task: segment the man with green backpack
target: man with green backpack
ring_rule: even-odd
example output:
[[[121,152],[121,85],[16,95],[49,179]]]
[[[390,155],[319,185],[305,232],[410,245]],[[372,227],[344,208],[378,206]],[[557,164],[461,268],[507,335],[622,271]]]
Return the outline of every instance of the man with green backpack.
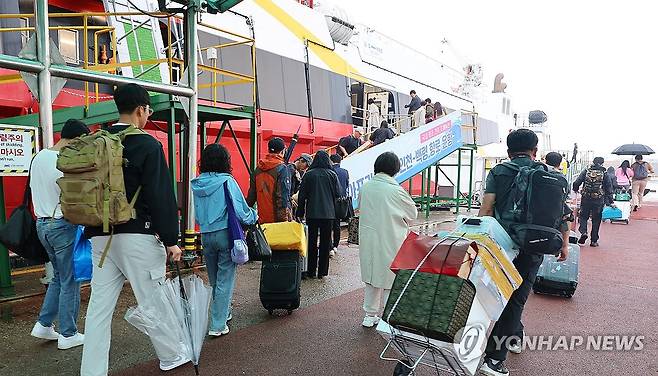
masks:
[[[588,223],[590,216],[592,221],[590,244],[593,247],[598,247],[599,231],[604,205],[613,205],[613,184],[610,175],[606,173],[606,169],[603,165],[605,159],[601,157],[597,157],[593,159],[593,164],[583,171],[573,183],[573,191],[581,193],[581,203],[579,213],[579,227],[580,237],[578,243],[582,245],[588,240]]]
[[[174,261],[180,260],[181,252],[178,246],[179,225],[177,204],[162,145],[154,137],[143,131],[151,113],[149,93],[139,85],[128,84],[115,89],[114,98],[120,117],[119,122],[106,129],[78,138],[60,151],[56,167],[65,174],[58,181],[61,191],[62,212],[69,222],[86,226],[86,235],[91,238],[94,264],[90,297],[85,325],[86,335],[82,358],[81,376],[107,375],[112,317],[125,280],[128,279],[139,305],[145,303],[152,294],[157,285],[165,279],[167,254]],[[179,355],[177,359],[160,359],[161,370],[169,370],[189,362],[187,355]]]

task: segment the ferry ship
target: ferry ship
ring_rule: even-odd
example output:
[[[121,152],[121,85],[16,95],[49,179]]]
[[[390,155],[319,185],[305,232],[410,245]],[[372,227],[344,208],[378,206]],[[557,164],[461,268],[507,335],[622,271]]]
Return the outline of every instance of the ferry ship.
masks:
[[[516,126],[518,120],[500,74],[489,84],[483,82],[483,69],[479,64],[449,65],[426,53],[419,51],[365,25],[353,24],[346,12],[326,1],[299,0],[244,0],[228,12],[218,14],[202,13],[198,29],[199,65],[199,89],[200,103],[221,107],[255,106],[257,115],[256,139],[260,155],[266,152],[265,143],[276,135],[289,141],[296,132],[300,137],[294,153],[310,153],[336,145],[340,137],[350,134],[355,126],[369,127],[371,116],[366,116],[369,99],[377,106],[378,118],[386,120],[402,132],[410,127],[407,105],[410,101],[410,91],[415,90],[421,98],[440,102],[447,112],[463,111],[464,143],[479,148],[474,174],[476,181],[487,171],[485,162],[506,156],[502,143],[506,134]],[[49,0],[50,24],[52,41],[67,64],[155,81],[177,83],[182,72],[183,30],[181,21],[169,16],[148,17],[138,12],[158,12],[158,0]],[[27,85],[18,80],[0,80],[0,119],[37,112],[38,106]],[[69,80],[53,101],[54,110],[111,100],[112,87]],[[20,31],[0,33],[2,53],[17,56],[31,38],[30,17],[4,18],[2,27],[16,27]],[[32,14],[32,1],[5,0],[0,3],[0,10],[6,14]],[[17,204],[22,188],[19,178],[5,178],[8,213]],[[148,130],[167,147],[174,147],[177,154],[169,153],[170,158],[181,153],[180,143],[167,144],[166,123],[154,122]],[[249,121],[233,122],[237,142],[246,150],[249,146]],[[248,171],[234,157],[234,172],[243,190],[248,189]],[[221,124],[207,123],[201,144],[213,142]],[[238,157],[236,143],[227,138],[220,140]],[[468,191],[469,181],[460,183],[462,192]],[[0,77],[17,73],[0,69]],[[451,182],[457,173],[450,172],[444,176]],[[446,53],[441,58],[446,61],[456,61]],[[182,166],[176,173],[178,181],[182,180]],[[455,162],[459,157],[455,154],[447,159]]]

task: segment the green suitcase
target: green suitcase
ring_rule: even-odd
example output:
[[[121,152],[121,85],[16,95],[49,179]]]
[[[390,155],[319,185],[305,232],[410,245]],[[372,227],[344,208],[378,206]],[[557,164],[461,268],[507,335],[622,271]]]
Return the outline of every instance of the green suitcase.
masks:
[[[395,305],[414,271],[410,270],[400,270],[397,274],[384,310],[383,319],[395,328],[441,341],[454,343],[457,332],[465,326],[468,318],[475,294],[475,288],[472,282],[458,277],[429,273],[417,272],[413,277],[397,306]]]

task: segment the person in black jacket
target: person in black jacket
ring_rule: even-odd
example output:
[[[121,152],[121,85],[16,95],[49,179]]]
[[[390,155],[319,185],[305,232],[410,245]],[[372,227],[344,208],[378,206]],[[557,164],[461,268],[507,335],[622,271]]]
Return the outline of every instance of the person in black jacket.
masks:
[[[165,278],[167,254],[174,261],[178,261],[182,253],[177,244],[179,229],[177,201],[174,194],[171,176],[168,169],[162,145],[147,132],[141,134],[129,135],[123,141],[125,162],[123,170],[126,195],[130,201],[137,194],[136,208],[136,218],[124,224],[113,226],[113,235],[104,234],[100,227],[87,227],[86,232],[92,243],[94,266],[91,288],[91,295],[87,311],[85,327],[86,332],[80,372],[82,376],[107,374],[111,335],[110,331],[113,312],[125,281],[128,280],[139,305],[147,303],[157,287]],[[132,125],[140,129],[144,128],[152,112],[148,91],[136,84],[127,84],[117,88],[113,96],[119,113],[119,122],[108,128],[109,133],[117,133]],[[160,359],[160,369],[167,371],[190,361],[189,355],[182,352],[168,359]],[[102,253],[109,246],[103,268],[97,267]],[[159,346],[156,340],[154,347]]]
[[[347,197],[347,190],[349,186],[349,172],[345,169],[339,166],[343,158],[338,154],[333,154],[330,158],[333,164],[332,167],[338,178],[339,183],[341,188],[340,195],[342,197]],[[330,253],[330,257],[334,257],[336,252],[340,241],[341,230],[340,226],[341,220],[337,218],[334,222],[333,229],[333,247]]]
[[[581,235],[578,241],[579,244],[585,244],[588,238],[588,221],[591,215],[592,220],[591,237],[590,247],[599,247],[599,230],[602,219],[602,214],[604,206],[613,204],[613,195],[614,191],[612,181],[603,164],[605,159],[601,157],[595,157],[592,165],[583,171],[573,183],[573,188],[574,192],[581,192],[582,197],[581,200],[579,224],[579,231]]]
[[[308,268],[305,277],[315,277],[317,271],[318,280],[328,275],[329,265],[329,253],[331,249],[331,237],[334,220],[336,219],[335,200],[340,194],[341,188],[336,174],[333,170],[329,155],[324,151],[319,151],[315,156],[312,164],[302,180],[299,192],[297,215],[298,218],[306,217],[309,233],[308,260]],[[318,232],[320,242],[318,255]]]
[[[408,112],[409,115],[413,114],[416,110],[420,108],[423,104],[420,98],[417,94],[415,90],[411,90],[410,93],[411,99],[410,103],[404,106],[404,107],[409,109]]]
[[[375,146],[384,142],[390,139],[394,138],[395,134],[388,126],[388,122],[385,120],[381,122],[380,127],[371,134],[370,141],[372,142],[372,146]]]

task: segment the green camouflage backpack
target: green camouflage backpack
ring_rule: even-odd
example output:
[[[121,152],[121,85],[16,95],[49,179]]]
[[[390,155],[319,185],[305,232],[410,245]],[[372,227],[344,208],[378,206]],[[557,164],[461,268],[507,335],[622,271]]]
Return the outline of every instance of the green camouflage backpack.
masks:
[[[61,190],[60,200],[62,212],[65,219],[74,224],[97,227],[102,226],[103,232],[110,233],[110,226],[125,223],[136,217],[134,206],[140,191],[140,186],[130,202],[126,196],[123,172],[124,163],[122,142],[126,136],[146,133],[132,125],[123,131],[115,134],[102,130],[76,138],[68,145],[61,149],[57,161],[57,169],[63,172],[63,177],[59,178],[57,182]]]

